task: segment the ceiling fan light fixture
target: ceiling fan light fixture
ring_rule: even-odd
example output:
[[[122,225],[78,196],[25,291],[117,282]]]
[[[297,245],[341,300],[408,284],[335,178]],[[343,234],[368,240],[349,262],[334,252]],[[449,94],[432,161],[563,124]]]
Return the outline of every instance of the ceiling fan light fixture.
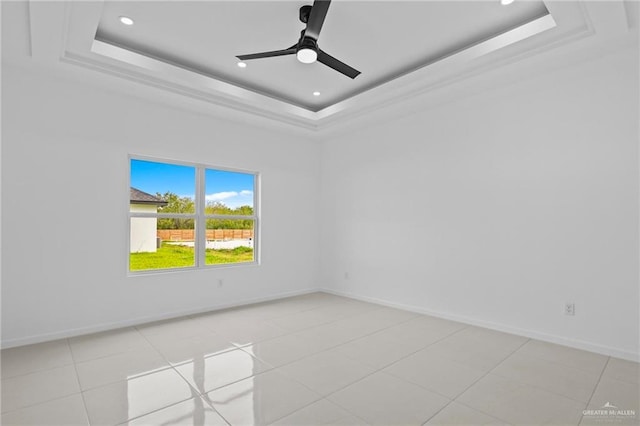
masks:
[[[320,96],[321,93],[318,91],[314,91],[313,94],[313,96]]]
[[[296,51],[296,55],[298,60],[303,63],[308,64],[312,63],[316,61],[318,56],[317,47],[317,42],[312,38],[303,36],[298,46],[298,50]]]
[[[298,60],[303,63],[308,64],[315,62],[317,59],[317,52],[314,50],[310,48],[303,48],[299,50],[298,50],[296,54]]]
[[[244,62],[238,62],[237,65],[239,68],[246,68],[247,66],[248,65]]]

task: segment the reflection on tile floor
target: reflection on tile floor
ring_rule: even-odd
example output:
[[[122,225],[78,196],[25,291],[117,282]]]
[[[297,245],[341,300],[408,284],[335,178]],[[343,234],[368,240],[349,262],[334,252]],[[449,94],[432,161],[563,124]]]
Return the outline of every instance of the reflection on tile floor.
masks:
[[[6,425],[290,425],[488,425],[551,424],[567,425],[640,424],[639,364],[628,361],[481,328],[322,293],[315,293],[259,304],[34,345],[2,350],[2,405],[1,424]],[[605,407],[617,406],[615,414],[594,415]]]

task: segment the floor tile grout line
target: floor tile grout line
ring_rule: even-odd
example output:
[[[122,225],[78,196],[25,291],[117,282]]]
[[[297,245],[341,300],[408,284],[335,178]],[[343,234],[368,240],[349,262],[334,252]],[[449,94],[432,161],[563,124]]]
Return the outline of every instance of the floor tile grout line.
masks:
[[[500,375],[501,374],[491,373],[495,376],[501,379],[513,382],[516,382],[527,387],[531,388],[560,397],[567,399],[580,404],[585,404],[585,401],[582,401],[570,396],[564,395],[555,391],[550,390],[536,385],[530,384],[511,378]]]
[[[113,356],[140,350],[142,347],[131,347],[126,349],[113,352],[112,353],[102,354],[99,356],[81,360],[75,360],[74,362],[79,364],[83,363],[107,358]],[[111,333],[125,330],[130,329],[135,330],[137,334],[144,338],[149,343],[145,336],[137,329],[137,326],[128,326],[126,327],[93,333],[77,337],[85,337],[103,333]],[[71,340],[75,338],[71,337],[66,339],[69,340],[69,346],[73,355],[73,348],[72,350]]]
[[[408,354],[382,367],[377,371],[381,371],[390,367],[423,350],[427,348],[443,341],[469,328],[469,326],[465,326],[446,335],[424,346],[419,349]]]
[[[214,353],[202,354],[201,356],[202,360],[211,358],[231,352],[236,351],[242,348],[233,346],[235,347],[228,347],[230,348],[220,350]],[[168,359],[159,349],[158,351],[160,355],[170,366],[175,367],[180,367],[193,362],[193,358],[186,360],[177,362],[173,362]]]
[[[136,328],[145,341],[149,344],[152,349],[158,353],[163,360],[169,364],[169,366],[172,366],[170,362],[164,354],[149,340],[148,336],[147,336],[141,332]]]
[[[147,341],[152,348],[169,366],[174,367],[178,367],[187,364],[193,361],[186,360],[186,361],[174,363],[155,345],[145,336],[143,336]],[[203,355],[203,359],[205,358],[209,358],[214,356],[224,354],[241,348],[237,347],[228,347],[227,349],[221,350],[215,353],[208,356]],[[189,338],[187,338],[185,339],[179,339],[176,341],[185,340]],[[231,342],[227,342],[230,344],[236,346]],[[223,340],[227,341],[226,339]]]
[[[208,393],[216,391],[248,379],[251,379],[263,375],[267,373],[271,373],[275,372],[286,379],[294,382],[297,384],[302,386],[312,393],[318,396],[320,398],[315,399],[309,403],[283,416],[276,419],[269,423],[269,425],[279,420],[322,400],[326,398],[318,392],[313,390],[306,385],[288,376],[281,372],[276,371],[276,368],[271,368],[271,369],[261,372],[252,376],[247,377],[219,387],[211,391],[207,391],[203,397],[207,397],[206,401],[215,409],[214,405],[208,398]],[[230,421],[223,417],[224,419],[229,425],[234,426]],[[223,414],[217,411],[221,416]]]
[[[3,415],[21,410],[27,409],[51,402],[60,400],[75,395],[80,395],[82,398],[86,416],[88,421],[88,414],[82,393],[82,389],[79,382],[79,377],[75,366],[75,362],[70,363],[72,364],[67,364],[43,370],[35,371],[21,375],[7,378],[6,380],[23,377],[28,375],[41,373],[52,370],[65,368],[73,366],[74,371],[77,385],[78,383],[78,392],[74,392],[69,394],[58,396],[31,404],[24,406],[5,411],[1,411],[0,414]],[[66,338],[58,340],[63,340],[67,341],[69,339]],[[71,353],[72,361],[73,359],[73,354]]]
[[[298,412],[319,402],[324,400],[331,404],[333,404],[344,410],[349,416],[344,416],[335,420],[338,420],[352,416],[355,417],[364,422],[362,419],[344,408],[338,404],[330,400],[326,396],[322,396],[321,398],[303,406],[290,413],[284,415],[274,420],[265,426],[270,426],[279,421]],[[234,426],[236,425],[231,425]]]
[[[398,309],[396,308],[392,308],[381,304],[370,302],[366,302],[343,296],[335,296],[339,299],[345,299],[349,302],[339,302],[347,304],[354,302],[368,304],[376,307],[368,309],[352,314],[348,314],[345,316],[331,320],[327,322],[314,325],[306,328],[311,328],[328,324],[339,321],[344,319],[357,317],[357,316],[383,309]],[[325,306],[317,306],[313,308],[307,309],[269,318],[265,317],[259,319],[268,321],[302,313],[312,311],[317,309],[330,307],[331,305]],[[244,306],[249,307],[253,305],[245,305],[238,307],[240,310]],[[210,312],[215,314],[215,310]],[[261,303],[269,303],[267,302],[258,302]],[[421,315],[420,313],[415,315]]]
[[[448,395],[443,394],[436,390],[428,388],[418,383],[400,377],[393,373],[389,372],[384,372],[397,378],[408,382],[416,385],[424,389],[437,394],[448,399],[452,400],[452,401],[463,393],[471,386],[484,377],[488,373],[485,373],[480,369],[466,365],[466,364],[448,359],[448,358],[437,355],[438,358],[442,359],[461,366],[470,368],[483,373],[483,375],[469,386],[455,396],[452,397]],[[385,370],[393,365],[392,364],[382,369]],[[405,360],[403,359],[399,360],[398,362]]]
[[[490,374],[503,363],[518,351],[529,342],[536,340],[529,338],[521,345],[503,359],[490,370],[483,376],[473,383],[462,392],[454,399],[456,402],[466,406],[467,407],[483,413],[492,417],[496,418],[496,416],[485,412],[469,405],[457,399],[474,385],[484,378]],[[580,404],[584,404],[584,401],[579,401],[573,398],[558,393],[547,389],[542,388],[515,380],[510,378],[506,378],[500,375],[496,375],[496,376],[506,380],[516,382],[528,387],[542,391],[547,393],[565,398]],[[509,423],[505,420],[500,418],[498,419]],[[595,386],[594,391],[595,393]]]
[[[304,383],[277,370],[283,367],[313,356],[325,352],[349,342],[348,341],[311,354],[282,365],[276,366],[272,365],[248,352],[242,349],[252,344],[250,343],[237,348],[242,350],[249,355],[257,359],[261,362],[269,366],[270,368],[257,374],[236,381],[205,392],[206,393],[212,392],[242,381],[270,372],[275,372],[292,381],[304,387],[311,392],[319,396],[319,398],[285,415],[274,420],[270,424],[274,423],[303,409],[320,401],[325,400],[338,406],[341,406],[327,398],[330,394],[324,395],[310,388]],[[340,318],[334,321],[318,324],[295,331],[289,334],[294,334],[299,332],[306,331],[348,318],[353,318],[359,315],[363,314],[363,312],[354,315]],[[344,408],[340,407],[352,416],[362,420],[362,419]],[[340,390],[358,381],[356,381],[345,386],[339,389]],[[400,324],[415,318],[410,318],[405,321],[398,323]],[[367,336],[362,336],[351,340],[352,341]],[[371,312],[377,309],[371,309],[364,312]],[[397,324],[393,324],[386,328],[390,328]],[[374,335],[377,331],[370,333]],[[266,339],[265,342],[273,339]],[[225,417],[225,421],[230,424],[227,420]],[[275,339],[282,336],[272,338]],[[383,306],[378,309],[384,308]]]
[[[377,333],[393,327],[393,325],[384,329],[338,344],[304,356],[298,359],[276,366],[271,365],[275,368],[281,368],[319,354],[333,350],[339,347],[370,336]],[[465,329],[469,327],[464,327],[422,347],[391,363],[379,368],[354,359],[348,356],[344,355],[347,358],[360,363],[360,364],[375,370],[372,374],[378,371],[380,371],[420,351]],[[268,363],[260,358],[256,357],[263,362]]]
[[[266,425],[270,425],[284,418],[294,414],[301,410],[305,409],[306,408],[323,400],[326,400],[326,398],[317,392],[312,390],[305,385],[288,377],[287,378],[303,386],[317,395],[321,397],[317,399],[315,399],[309,403],[295,410],[275,419]],[[234,426],[236,425],[231,425]]]
[[[548,359],[541,356],[528,354],[523,353],[522,356],[526,357],[530,357],[538,360],[548,362],[557,366],[565,368],[570,368],[575,370],[579,370],[586,373],[597,374],[595,371],[590,370],[586,368],[576,367],[572,365],[561,363],[552,359]],[[529,339],[529,341],[536,341],[540,342],[547,343],[559,346],[563,348],[568,348],[573,349],[577,351],[584,352],[601,356],[605,358],[605,364],[608,363],[609,356],[597,353],[579,349],[569,347],[561,345],[534,339]],[[514,353],[509,356],[516,355],[525,345],[524,345],[519,348]]]
[[[218,410],[216,408],[213,403],[209,400],[208,395],[203,395],[201,394],[197,397],[204,401],[216,414],[220,416],[227,425],[232,426],[233,426],[230,420],[229,420]]]
[[[589,406],[597,389],[608,366],[611,359],[611,357],[609,356],[602,370],[591,394],[585,406],[585,411]],[[584,413],[580,416],[580,420],[578,424],[582,423],[582,422],[584,418]]]
[[[268,366],[269,368],[256,374],[253,374],[249,376],[244,377],[214,388],[208,390],[204,390],[201,392],[197,389],[192,386],[191,383],[188,383],[199,395],[204,396],[207,394],[238,383],[246,380],[260,376],[266,373],[274,371],[277,369],[276,367]],[[186,378],[180,372],[176,370],[176,371],[184,380],[188,382]]]
[[[487,376],[507,359],[514,353],[530,341],[531,339],[527,338],[522,344],[517,347],[505,357],[496,364],[493,368],[489,369],[486,373],[476,380],[474,381],[456,396],[452,400],[467,407],[496,419],[503,421],[509,424],[507,420],[500,418],[473,407],[470,407],[457,399],[465,393],[472,387]],[[425,423],[432,419],[435,415],[428,419]]]
[[[375,304],[380,307],[368,309],[360,312],[349,314],[345,314],[347,315],[332,319],[327,322],[320,323],[312,326],[311,327],[319,326],[339,321],[344,319],[353,318],[366,313],[378,310],[384,308],[384,306]],[[302,314],[306,312],[310,312],[318,309],[329,308],[330,306],[321,306],[311,309],[289,314],[277,317],[262,319],[270,323],[274,320],[285,318],[285,317],[295,315]]]
[[[30,370],[17,375],[5,376],[3,374],[0,378],[0,382],[6,380],[17,378],[25,376],[32,374],[39,373],[55,369],[69,366],[74,363],[73,359],[73,355],[68,342],[68,338],[63,338],[46,342],[36,343],[30,345],[20,346],[12,348],[8,348],[0,349],[1,352],[8,350],[26,347],[33,345],[45,344],[54,342],[65,341],[69,354],[71,358],[70,362],[50,367],[40,369]],[[0,360],[3,356],[7,355],[0,355]]]
[[[91,421],[89,416],[89,412],[85,398],[84,392],[81,385],[78,370],[77,364],[69,339],[65,339],[68,346],[71,356],[72,360],[79,391],[80,396],[82,401],[86,420],[88,425],[90,425]]]
[[[420,317],[427,316],[420,314],[415,314],[415,316],[405,319],[372,332],[348,341],[349,342],[381,332],[400,325],[407,323]],[[310,327],[308,330],[311,330],[315,328],[318,328],[325,325],[334,323],[348,318],[342,318],[339,320],[328,323]],[[349,318],[355,318],[355,316]],[[396,308],[391,308],[394,309]]]
[[[372,366],[362,363],[364,365],[375,369],[374,371],[353,382],[346,385],[324,396],[323,397],[336,404],[348,412],[357,417],[357,415],[333,400],[329,399],[329,397],[345,389],[346,388],[356,384],[377,373],[383,373],[402,381],[419,387],[424,390],[445,398],[450,401],[445,405],[449,405],[453,400],[449,397],[425,388],[412,382],[397,377],[389,373],[384,372],[383,370],[427,348],[428,347],[437,343],[470,327],[469,326],[465,326],[413,352],[389,364],[387,364],[380,368],[376,369]],[[425,421],[426,423],[431,417]]]
[[[146,413],[126,419],[115,424],[115,426],[119,426],[124,425],[133,420],[139,419],[145,416],[150,415],[163,410],[191,400],[196,398],[196,396],[191,396],[191,397],[175,402]],[[92,426],[94,425],[89,425]]]
[[[275,368],[280,368],[305,359],[315,355],[335,349],[340,346],[365,338],[394,327],[408,322],[417,318],[413,317],[395,324],[390,325],[379,330],[336,344],[323,349],[317,352],[309,354],[297,359],[278,366],[274,366],[254,355],[253,356],[259,360]],[[322,325],[310,327],[306,330],[301,330],[297,332],[289,334],[288,336],[321,327]],[[286,336],[284,335],[256,342],[257,343],[262,343]],[[249,343],[238,347],[238,348],[246,351],[245,349],[254,343]],[[371,366],[370,366],[372,368],[376,368]]]
[[[110,382],[92,386],[81,390],[82,393],[87,392],[93,391],[97,389],[128,381],[130,379],[134,379],[143,377],[163,371],[170,369],[170,364],[162,367],[136,374],[130,378],[120,378],[116,380],[110,381]]]
[[[553,390],[550,390],[537,385],[526,383],[510,377],[502,375],[498,373],[491,373],[494,375],[502,379],[510,381],[517,382],[526,386],[532,388],[548,393],[568,399],[581,404],[585,404],[585,401],[579,400],[574,397],[565,395]],[[594,388],[594,391],[597,386],[597,382]]]
[[[4,415],[18,411],[28,409],[39,406],[45,404],[53,402],[76,395],[81,395],[83,392],[76,392],[60,396],[56,396],[56,397],[35,403],[5,411],[2,411],[0,414]]]
[[[48,368],[35,370],[31,371],[21,374],[13,376],[6,377],[2,377],[0,381],[0,382],[22,378],[32,375],[37,374],[48,372],[52,370],[60,369],[71,366],[75,363],[71,362],[69,363]]]
[[[160,371],[174,370],[190,389],[192,394],[190,397],[177,401],[143,414],[130,418],[125,419],[123,422],[118,423],[118,425],[142,417],[162,410],[204,395],[196,389],[171,365],[168,365],[136,376],[136,378],[145,376],[156,373]],[[127,379],[120,379],[110,383],[97,386],[81,391],[82,395],[85,392],[112,385],[118,383],[127,381]],[[215,412],[221,416],[222,416],[213,406],[212,408]],[[85,408],[88,416],[88,410],[86,410],[86,402],[85,404]],[[84,400],[84,394],[83,396],[83,402]]]
[[[149,340],[147,336],[140,332],[141,337],[149,344],[149,348],[153,351],[158,358],[163,360],[164,365],[142,373],[135,375],[136,378],[145,376],[172,368],[186,364],[188,361],[175,365]],[[137,348],[112,354],[106,356],[73,363],[76,364],[82,364],[99,360],[102,360],[110,357],[119,356],[137,351],[138,351],[142,348]],[[113,381],[112,381],[84,389],[80,386],[82,392],[90,391],[99,388],[115,384],[116,383],[125,381],[128,379],[118,379]],[[234,350],[236,350],[233,348],[223,351],[216,354],[222,354]],[[182,377],[179,372],[175,371]]]
[[[259,342],[273,339],[296,333],[287,330],[281,327],[275,325],[269,324],[269,326],[279,329],[282,333],[277,335],[262,339],[252,341],[248,343],[236,343],[229,339],[227,335],[220,332],[220,329],[208,329],[210,333],[213,333],[226,340],[238,347],[246,346],[252,344]],[[258,321],[257,319],[252,321]]]
[[[358,416],[347,408],[342,405],[338,402],[331,399],[330,400],[330,396],[334,395],[343,390],[364,380],[376,374],[381,373],[392,377],[397,380],[416,386],[428,392],[433,393],[439,396],[443,397],[448,400],[447,405],[454,401],[438,393],[425,388],[416,384],[382,371],[384,368],[375,371],[347,385],[324,396],[324,398],[337,405],[357,418]],[[425,421],[426,423],[431,417]]]
[[[321,398],[302,407],[297,410],[282,417],[283,418],[296,412],[322,399],[325,399],[339,406],[352,415],[357,418],[360,418],[358,416],[336,402],[329,399],[330,396],[375,374],[382,371],[389,366],[426,348],[427,347],[434,344],[470,327],[466,325],[461,328],[431,343],[419,349],[392,363],[379,368],[371,366],[345,356],[346,358],[359,363],[364,366],[374,369],[372,372],[353,382],[348,384],[325,395],[319,394]],[[346,342],[331,347],[318,352],[313,353],[304,357],[279,366],[273,366],[269,364],[273,369],[268,371],[275,371],[286,366],[302,360],[325,352],[347,343]],[[305,384],[296,379],[281,372],[277,372],[279,373],[317,394],[318,392],[310,388]],[[417,316],[387,327],[379,331],[385,330],[393,327],[397,325],[403,324],[417,318],[425,316],[426,315],[417,314]],[[354,341],[377,333],[377,331],[370,334],[351,340]],[[435,393],[448,399],[450,398],[434,392]],[[391,376],[404,381],[404,380],[391,375]],[[220,389],[228,385],[217,388]],[[416,384],[407,381],[407,383]],[[433,391],[424,389],[431,392]],[[263,374],[264,372],[258,374]],[[246,378],[241,380],[246,380]],[[278,420],[277,418],[274,422]]]
[[[192,396],[190,397],[159,408],[155,410],[130,418],[125,419],[124,423],[165,409],[192,399],[201,395],[198,390],[193,388],[189,382],[184,378],[166,358],[153,344],[146,335],[139,330],[137,326],[134,326],[135,329],[150,346],[168,365],[138,375],[135,377],[142,377],[159,372],[160,371],[172,370],[184,381],[191,391]],[[115,383],[126,382],[128,379],[122,379],[88,389],[83,390],[81,389],[82,399],[84,403],[86,415],[89,420],[89,412],[84,396],[84,392],[107,386],[111,386]],[[76,368],[76,375],[78,378],[78,386],[80,386],[79,379]],[[131,351],[126,351],[115,355],[117,355]],[[214,411],[219,414],[217,410],[214,407]],[[99,358],[97,359],[102,359],[107,357]],[[194,391],[196,395],[193,395]],[[117,423],[122,424],[123,422]]]
[[[194,317],[211,314],[220,313],[226,311],[240,310],[253,307],[257,305],[264,304],[268,305],[271,301],[266,301],[264,302],[259,302],[251,304],[237,306],[237,307],[224,308],[219,310],[215,310],[207,311],[201,313],[195,314],[190,314],[186,315],[194,319]],[[299,313],[308,312],[320,308],[325,308],[332,305],[326,306],[316,306],[312,308],[305,309],[274,317],[262,317],[264,318],[257,317],[255,318],[263,321],[267,321],[292,315],[301,314]],[[372,311],[383,308],[386,306],[369,302],[357,301],[359,300],[340,296],[335,296],[340,298],[344,298],[350,301],[355,301],[363,303],[367,303],[372,305],[379,306],[378,308],[371,309],[368,311]],[[287,300],[286,299],[276,299],[273,301]],[[362,313],[362,312],[352,315],[356,316]],[[309,294],[322,293],[320,292],[316,292],[314,293],[307,293]],[[292,296],[293,298],[298,296]]]
[[[266,322],[270,325],[279,328],[285,332],[282,336],[289,335],[294,334],[335,323],[344,320],[358,317],[367,313],[372,312],[385,308],[384,306],[376,305],[380,307],[370,309],[354,314],[343,316],[323,322],[302,328],[293,330],[285,328],[277,324],[275,324],[269,319],[260,319]],[[308,312],[315,309],[311,309],[303,312]],[[290,315],[286,315],[278,318],[283,318]],[[325,308],[329,306],[324,306],[320,308]],[[290,314],[291,315],[295,315],[298,313]],[[281,337],[280,335],[273,338]],[[266,341],[271,339],[265,339]]]
[[[197,393],[197,397],[202,398],[227,424],[232,425],[232,423],[220,412],[208,398],[208,393],[213,392],[240,382],[249,379],[265,374],[265,373],[274,371],[278,368],[270,365],[259,359],[253,355],[245,351],[242,351],[246,354],[266,365],[268,368],[262,372],[245,377],[210,390],[204,390],[201,392],[196,388],[194,388],[177,368],[185,364],[185,363],[178,365],[171,365],[175,372],[188,384],[191,389]],[[230,352],[231,351],[225,351],[211,356],[215,356]],[[241,350],[241,348],[231,349],[232,350]]]
[[[562,394],[555,391],[540,387],[540,386],[527,383],[508,377],[492,372],[510,358],[512,356],[525,345],[529,342],[525,342],[524,344],[519,347],[496,365],[491,370],[488,374],[493,374],[498,377],[510,381],[517,382],[528,387],[535,389],[558,396],[565,398],[580,404],[585,404],[585,402],[577,399],[573,397]],[[600,379],[599,379],[594,388],[594,392],[598,384]],[[534,341],[537,339],[528,339],[528,341]],[[586,370],[576,369],[582,372]],[[602,374],[601,372],[600,378]],[[608,365],[608,358],[607,363]]]
[[[483,375],[473,382],[462,391],[452,398],[446,397],[450,399],[449,403],[443,407],[426,420],[423,424],[424,425],[436,416],[448,406],[453,402],[464,405],[467,407],[496,419],[507,422],[503,419],[500,419],[495,416],[472,407],[467,406],[467,405],[462,403],[457,400],[460,396],[470,389],[473,386],[492,372],[498,366],[532,339],[528,339],[519,346],[512,352],[505,357],[505,358],[498,362],[498,364],[492,368]]]
[[[416,316],[385,327],[381,329],[360,336],[327,348],[317,353],[320,353],[335,349],[340,346],[348,344],[374,335],[388,330],[390,329],[407,323],[420,318],[421,317],[429,317],[431,316],[420,314],[416,314]],[[418,350],[419,351],[452,335],[469,327],[468,325],[464,325],[463,327],[447,335],[442,338],[437,340]],[[414,352],[406,356],[411,356]],[[371,366],[369,367],[376,368]]]
[[[436,412],[423,422],[420,424],[423,426],[427,424],[430,420],[434,418],[440,413],[443,411],[453,403],[456,401],[452,399],[450,399],[445,405],[436,411]]]
[[[143,338],[160,356],[168,365],[164,367],[139,376],[140,377],[157,372],[171,369],[184,381],[191,391],[192,396],[191,397],[166,406],[160,408],[151,412],[129,419],[124,420],[129,421],[167,408],[189,400],[194,398],[204,396],[198,390],[191,385],[188,381],[167,358],[149,339],[146,335],[139,330],[137,327],[134,327]],[[222,417],[224,421],[230,424],[214,406],[205,400],[212,408],[216,413]]]

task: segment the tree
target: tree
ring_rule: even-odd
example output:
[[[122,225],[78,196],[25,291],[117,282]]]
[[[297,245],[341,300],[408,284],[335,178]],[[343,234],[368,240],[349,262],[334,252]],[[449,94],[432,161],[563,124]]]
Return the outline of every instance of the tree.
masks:
[[[193,199],[189,197],[180,197],[176,194],[168,191],[163,194],[157,193],[155,194],[169,204],[158,209],[158,213],[180,213],[195,214],[195,203]],[[249,216],[253,215],[253,208],[247,205],[237,207],[232,209],[219,201],[206,203],[205,210],[205,215],[224,215]],[[253,229],[254,224],[252,219],[207,219],[206,224],[207,229]],[[158,218],[158,229],[194,229],[194,219],[169,218]]]
[[[250,206],[240,206],[233,209],[218,201],[208,203],[205,209],[205,214],[210,215],[230,215],[249,216],[253,215],[253,208]],[[206,225],[208,229],[253,229],[253,220],[229,219],[208,219]]]
[[[156,195],[168,203],[167,205],[159,208],[157,213],[195,213],[195,204],[193,199],[189,197],[181,197],[169,191],[164,194],[157,193]],[[158,229],[194,229],[194,223],[193,219],[167,218],[158,218]]]

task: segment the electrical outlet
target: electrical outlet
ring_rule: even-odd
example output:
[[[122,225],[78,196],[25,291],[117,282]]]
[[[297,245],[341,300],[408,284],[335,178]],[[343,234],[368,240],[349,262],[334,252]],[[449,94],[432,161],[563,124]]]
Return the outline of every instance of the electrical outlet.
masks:
[[[218,287],[222,287],[224,284],[224,283],[223,279],[218,279]]]
[[[565,303],[565,307],[564,311],[565,315],[572,316],[576,315],[575,314],[575,304],[573,303]]]

